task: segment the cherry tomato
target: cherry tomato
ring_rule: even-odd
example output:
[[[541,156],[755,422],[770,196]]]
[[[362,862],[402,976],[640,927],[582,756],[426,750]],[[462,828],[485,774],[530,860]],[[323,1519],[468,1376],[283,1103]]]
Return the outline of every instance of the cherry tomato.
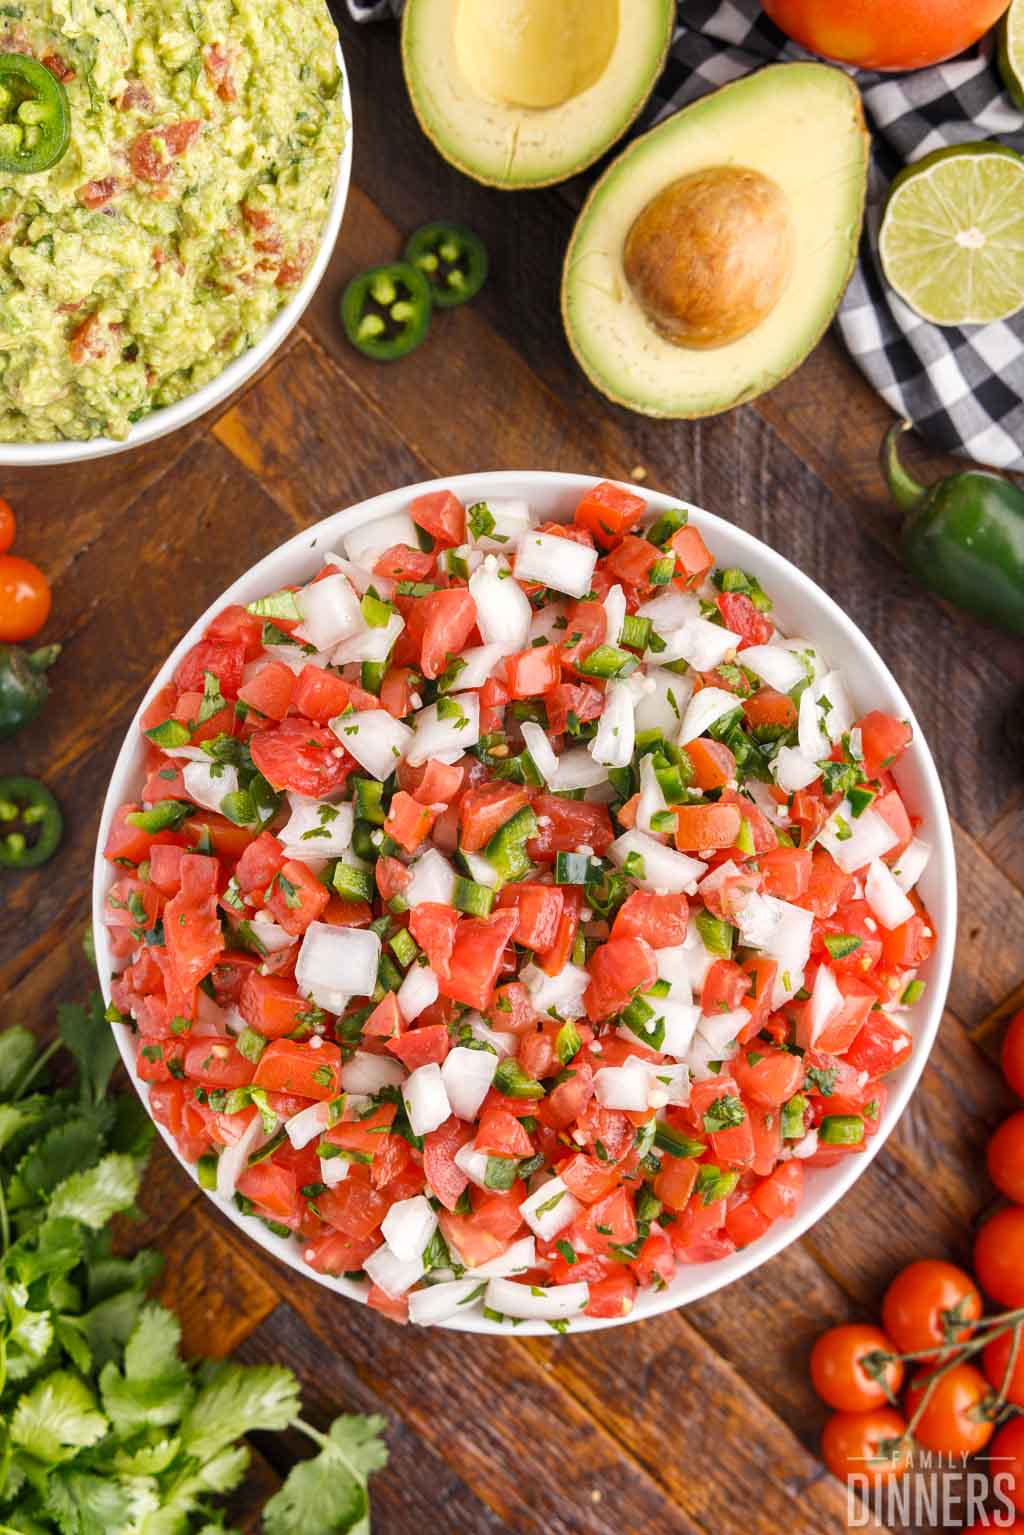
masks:
[[[975,43],[997,21],[1006,8],[1005,0],[944,0],[938,5],[932,0],[761,0],[766,13],[791,38],[809,50],[834,61],[868,69],[905,70],[927,67],[956,55]]]
[[[956,1455],[976,1453],[986,1445],[994,1432],[994,1422],[984,1415],[984,1405],[989,1394],[989,1384],[978,1369],[967,1363],[958,1363],[935,1379],[932,1372],[926,1371],[918,1375],[908,1389],[905,1405],[911,1422],[930,1388],[930,1394],[914,1429],[915,1440],[926,1448],[940,1454]]]
[[[989,1453],[993,1475],[1007,1478],[999,1483],[1018,1511],[1024,1514],[1024,1418],[1016,1417],[1006,1424],[993,1439]],[[1019,1520],[1012,1528],[1018,1529]]]
[[[1024,1307],[1024,1206],[1011,1206],[996,1213],[981,1228],[976,1239],[974,1251],[974,1268],[980,1285],[994,1300],[1009,1308]]]
[[[974,1327],[959,1325],[975,1323],[981,1316],[983,1307],[980,1293],[968,1274],[950,1263],[939,1260],[921,1260],[910,1265],[895,1277],[885,1295],[882,1308],[883,1328],[901,1352],[910,1353],[970,1337]]]
[[[9,504],[4,498],[0,497],[0,555],[6,554],[13,544],[16,531],[16,522],[14,514]]]
[[[1015,1015],[1011,1022],[1003,1043],[1001,1055],[1001,1064],[1004,1075],[1010,1087],[1019,1097],[1024,1098],[1024,1009]]]
[[[989,1142],[987,1154],[987,1164],[990,1177],[998,1189],[1015,1203],[1024,1204],[1024,1110],[1010,1116],[996,1131]]]
[[[1016,1405],[1024,1407],[1024,1335],[1017,1350],[1013,1371],[1007,1379],[1007,1371],[1013,1347],[1013,1330],[1007,1330],[986,1346],[982,1354],[982,1367],[989,1384],[997,1391],[1001,1391],[1006,1382],[1005,1399]]]
[[[876,1352],[896,1353],[895,1347],[879,1328],[864,1324],[848,1324],[830,1329],[817,1339],[811,1354],[810,1367],[812,1382],[817,1393],[827,1404],[844,1412],[860,1412],[885,1405],[901,1388],[904,1372],[903,1363],[895,1360],[886,1365],[881,1379],[867,1374],[862,1364],[864,1357]]]
[[[40,569],[29,561],[17,556],[6,554],[0,556],[0,642],[18,642],[28,639],[41,629],[50,612],[51,598],[49,583]]]
[[[831,1473],[842,1481],[854,1476],[868,1476],[877,1485],[904,1475],[910,1463],[911,1447],[904,1437],[908,1423],[901,1413],[888,1406],[858,1413],[836,1412],[826,1423],[822,1439],[822,1456]]]

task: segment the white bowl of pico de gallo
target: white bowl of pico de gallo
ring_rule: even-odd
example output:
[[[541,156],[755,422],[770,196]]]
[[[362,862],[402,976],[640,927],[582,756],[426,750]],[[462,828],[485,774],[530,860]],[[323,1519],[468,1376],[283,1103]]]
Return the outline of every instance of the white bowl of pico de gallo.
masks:
[[[905,697],[875,650],[835,602],[776,552],[733,525],[672,497],[578,475],[514,472],[467,475],[387,493],[329,517],[261,560],[199,618],[157,674],[119,754],[103,813],[93,879],[99,971],[124,1062],[167,1143],[228,1218],[291,1267],[398,1320],[489,1333],[579,1331],[647,1317],[711,1293],[772,1257],[817,1221],[865,1170],[908,1103],[939,1026],[955,946],[956,890],[951,830],[935,766]]]

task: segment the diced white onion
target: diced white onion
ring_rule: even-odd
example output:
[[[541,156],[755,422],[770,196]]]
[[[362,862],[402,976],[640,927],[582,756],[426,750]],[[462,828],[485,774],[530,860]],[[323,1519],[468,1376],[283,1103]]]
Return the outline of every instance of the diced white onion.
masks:
[[[693,1079],[699,1082],[709,1080],[718,1075],[717,1064],[730,1060],[739,1051],[738,1044],[729,1044],[720,1048],[707,1039],[699,1031],[695,1036],[687,1061]]]
[[[560,598],[548,602],[533,614],[528,639],[530,647],[539,640],[549,643],[561,644],[565,641],[567,625],[568,601]]]
[[[685,1063],[671,1064],[664,1063],[651,1068],[651,1085],[648,1101],[649,1107],[660,1108],[670,1105],[683,1107],[690,1102],[691,1084],[689,1067]]]
[[[804,970],[810,955],[811,936],[814,918],[811,912],[771,896],[758,897],[767,903],[774,914],[775,920],[772,933],[763,945],[763,953],[776,960],[778,968],[773,994],[772,1005],[775,1009],[791,998],[802,985]]]
[[[278,660],[289,667],[297,675],[309,664],[323,669],[328,666],[331,656],[331,650],[320,651],[295,643],[269,645],[265,647],[268,658]]]
[[[439,1064],[432,1062],[416,1069],[406,1080],[402,1089],[403,1099],[412,1130],[415,1135],[425,1135],[438,1128],[450,1115],[451,1108],[445,1089]]]
[[[550,976],[538,966],[530,964],[523,968],[520,978],[527,988],[533,1006],[538,1014],[547,1015],[555,1011],[562,1019],[573,1019],[583,1016],[586,1010],[583,1001],[584,994],[590,982],[588,971],[572,964],[566,964],[556,976]]]
[[[627,610],[627,602],[622,586],[617,584],[611,587],[603,603],[606,619],[606,642],[613,646],[618,646]]]
[[[383,708],[339,715],[330,721],[330,727],[350,755],[374,778],[381,782],[388,778],[408,749],[413,739],[413,731]]]
[[[332,650],[344,640],[359,632],[364,626],[359,599],[346,577],[340,571],[309,584],[296,594],[295,600],[302,617],[302,623],[293,631],[296,637],[312,645],[318,650]]]
[[[646,833],[652,832],[651,818],[655,815],[664,812],[669,808],[658,780],[652,753],[648,753],[641,759],[640,770],[640,790],[635,823],[637,829]]]
[[[441,1068],[443,1082],[453,1112],[459,1119],[469,1122],[474,1120],[491,1086],[498,1064],[498,1057],[489,1050],[477,1050],[457,1045],[449,1051]]]
[[[447,696],[444,702],[446,709],[458,708],[458,712],[446,717],[439,715],[443,703],[438,702],[415,714],[413,738],[405,753],[408,766],[420,766],[434,756],[445,760],[452,752],[459,756],[479,742],[479,695],[473,692],[461,692]]]
[[[816,758],[795,747],[781,746],[774,759],[774,775],[779,788],[790,794],[806,788],[822,775]]]
[[[321,1181],[330,1189],[347,1180],[352,1165],[343,1157],[320,1158],[320,1169]]]
[[[238,792],[239,783],[237,770],[233,766],[212,762],[207,758],[205,762],[193,761],[186,762],[181,772],[186,793],[196,805],[218,812],[225,796]]]
[[[411,1292],[408,1301],[409,1321],[416,1325],[424,1326],[439,1325],[462,1313],[476,1309],[473,1304],[474,1294],[479,1288],[479,1280],[463,1278],[429,1285]]]
[[[893,875],[900,889],[906,893],[915,887],[928,864],[932,850],[930,845],[915,836],[899,856],[892,869]]]
[[[734,654],[742,640],[741,636],[700,616],[690,618],[681,628],[666,636],[666,649],[658,655],[663,662],[685,660],[697,672],[711,671]]]
[[[807,1010],[806,1021],[807,1037],[803,1048],[812,1048],[826,1027],[843,1010],[844,998],[839,989],[834,972],[828,965],[822,964],[818,969]]]
[[[594,1074],[594,1088],[596,1097],[603,1107],[611,1110],[630,1111],[644,1111],[648,1106],[648,1095],[650,1088],[650,1065],[638,1057],[629,1057],[622,1066],[601,1068]]]
[[[439,985],[437,976],[429,966],[412,964],[407,972],[397,993],[398,1008],[406,1022],[411,1022],[436,1001],[439,994]]]
[[[399,1060],[392,1056],[357,1050],[341,1067],[341,1084],[347,1094],[376,1094],[383,1088],[401,1085],[407,1073]]]
[[[467,1143],[456,1151],[453,1159],[455,1164],[474,1185],[481,1188],[487,1188],[486,1180],[489,1158],[487,1153],[476,1150],[472,1143]]]
[[[396,545],[404,545],[416,551],[419,547],[417,529],[408,513],[398,512],[366,523],[346,535],[342,541],[348,558],[357,564],[372,569],[379,554]]]
[[[535,1239],[532,1235],[519,1239],[510,1245],[504,1252],[482,1264],[468,1270],[475,1280],[486,1278],[504,1278],[527,1271],[536,1265]]]
[[[532,617],[532,608],[526,595],[510,573],[506,562],[490,554],[469,580],[469,591],[476,606],[478,628],[485,645],[499,645],[504,656],[526,648],[528,641]]]
[[[370,996],[374,990],[381,951],[381,943],[377,934],[368,929],[342,928],[320,922],[314,922],[306,929],[295,965],[295,979],[300,991],[331,1012],[340,1013],[352,996]]]
[[[763,950],[769,946],[778,929],[782,915],[772,899],[757,892],[750,892],[736,912],[735,921],[745,945]]]
[[[556,782],[559,766],[559,760],[551,745],[546,732],[536,722],[523,722],[521,729],[524,742],[536,767],[547,784],[551,785]]]
[[[502,551],[517,543],[530,528],[531,523],[529,506],[525,500],[517,498],[493,498],[484,502],[494,520],[494,526],[491,532],[475,537],[467,519],[467,529],[472,540],[479,548],[494,551]]]
[[[811,1157],[817,1152],[819,1143],[818,1132],[816,1128],[812,1128],[798,1141],[791,1146],[791,1156],[801,1160]]]
[[[291,814],[287,823],[277,834],[290,857],[306,861],[312,859],[342,857],[350,847],[354,823],[354,811],[350,802],[336,805],[289,792],[287,799]]]
[[[634,692],[629,681],[615,681],[609,683],[605,697],[605,707],[599,721],[597,732],[590,746],[590,752],[595,761],[606,766],[622,768],[630,765],[635,744]]]
[[[692,619],[700,616],[700,604],[697,598],[673,586],[655,597],[641,604],[637,611],[637,616],[650,619],[654,630],[660,637],[665,637],[682,629]]]
[[[597,763],[586,748],[580,747],[564,751],[559,758],[555,786],[559,790],[586,789],[607,783],[607,771],[601,764]]]
[[[581,598],[589,591],[598,556],[597,550],[569,539],[550,534],[531,531],[520,540],[517,550],[514,571],[517,581],[536,582],[575,598]]]
[[[636,729],[641,732],[659,730],[666,740],[674,739],[693,692],[693,677],[687,674],[679,674],[662,667],[651,666],[646,673],[646,681],[653,685],[648,693],[637,701],[635,712]]]
[[[679,1060],[684,1060],[688,1054],[700,1017],[700,1008],[695,1004],[672,998],[659,998],[645,997],[645,1001],[654,1009],[655,1017],[650,1022],[653,1027],[660,1018],[664,1021],[664,1038],[658,1051]]]
[[[915,908],[887,865],[878,858],[870,864],[865,882],[865,898],[873,913],[883,927],[890,931],[908,921],[915,913]]]
[[[827,700],[830,707],[824,710],[821,715],[825,732],[832,744],[837,744],[852,727],[854,715],[844,679],[838,671],[831,670],[815,685],[820,707]]]
[[[362,598],[372,585],[376,593],[385,600],[390,600],[393,595],[396,582],[388,578],[377,575],[370,569],[363,565],[357,564],[334,552],[326,552],[323,557],[324,565],[340,570],[346,577],[357,593]]]
[[[451,906],[454,896],[456,875],[451,863],[436,849],[431,847],[410,866],[411,880],[402,893],[410,909],[427,902]]]
[[[485,1298],[485,1306],[504,1315],[523,1319],[558,1320],[572,1317],[583,1311],[589,1301],[589,1285],[585,1282],[550,1287],[530,1286],[513,1280],[493,1279],[489,1282]]]
[[[458,673],[457,681],[460,689],[467,691],[481,688],[493,674],[502,661],[505,653],[501,645],[489,644],[463,650],[461,657],[466,666]]]
[[[699,1022],[698,1033],[720,1054],[731,1046],[737,1039],[741,1031],[750,1021],[750,1013],[742,1007],[729,1012],[702,1015]]]
[[[250,918],[250,925],[263,950],[270,954],[281,952],[295,944],[296,938],[273,920],[261,907]]]
[[[819,840],[845,873],[854,873],[872,861],[881,858],[899,843],[899,838],[885,819],[875,810],[867,809],[857,818],[852,817],[848,800],[844,800],[820,833]]]
[[[694,893],[698,880],[708,866],[699,860],[664,846],[643,832],[631,830],[624,833],[611,844],[608,856],[621,869],[632,852],[638,854],[643,861],[643,875],[635,876],[638,886],[650,891]]]
[[[398,1299],[424,1276],[425,1267],[422,1256],[406,1260],[397,1259],[387,1244],[383,1244],[363,1262],[363,1270],[371,1280],[392,1299]]]
[[[475,1012],[463,1015],[460,1025],[469,1027],[472,1038],[476,1041],[490,1046],[496,1052],[500,1060],[517,1053],[519,1042],[518,1036],[511,1032],[494,1030],[480,1014]]]
[[[476,883],[481,884],[490,889],[496,889],[501,882],[501,877],[498,871],[490,861],[481,853],[462,850],[462,856],[466,863],[470,876]]]
[[[344,640],[332,654],[332,664],[339,667],[348,664],[386,661],[397,639],[405,627],[405,621],[398,612],[390,614],[386,624],[378,627],[367,625],[359,632]]]
[[[332,1105],[327,1101],[319,1101],[304,1109],[287,1120],[284,1127],[292,1146],[297,1150],[301,1149],[323,1133],[331,1125]]]
[[[752,646],[743,649],[742,664],[753,672],[768,686],[781,693],[787,694],[806,679],[806,671],[799,656],[782,644],[776,643]]]
[[[798,715],[798,742],[800,751],[807,757],[818,761],[828,756],[831,744],[824,726],[824,717],[821,710],[817,685],[811,683],[804,691],[800,699]]]
[[[744,792],[773,825],[782,828],[792,824],[786,805],[778,803],[768,784],[756,779],[747,779],[744,785]]]
[[[270,1138],[261,1115],[257,1113],[236,1141],[222,1150],[217,1160],[216,1177],[216,1192],[222,1199],[230,1199],[234,1195],[238,1179],[247,1167],[249,1156]]]
[[[705,734],[711,726],[740,707],[740,702],[736,695],[715,687],[707,687],[694,694],[688,703],[678,737],[679,744],[683,746]]]
[[[580,1209],[578,1202],[570,1192],[561,1178],[555,1177],[540,1185],[520,1206],[520,1214],[530,1228],[541,1241],[550,1242],[558,1232],[570,1224]]]
[[[437,1216],[425,1196],[421,1194],[393,1203],[387,1213],[381,1227],[381,1234],[395,1258],[401,1261],[422,1259],[423,1252],[437,1228]]]

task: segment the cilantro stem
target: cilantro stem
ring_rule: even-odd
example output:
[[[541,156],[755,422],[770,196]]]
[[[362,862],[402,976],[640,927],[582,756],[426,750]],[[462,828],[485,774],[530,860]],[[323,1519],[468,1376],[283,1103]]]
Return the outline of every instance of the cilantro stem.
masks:
[[[10,1223],[2,1177],[0,1179],[0,1255],[6,1254],[10,1244]]]
[[[1008,1392],[1013,1378],[1021,1348],[1024,1329],[1024,1322],[1018,1322],[1013,1326],[1011,1343],[1003,1378],[993,1408],[993,1418],[1006,1406]]]
[[[57,1037],[37,1055],[12,1097],[11,1102],[17,1102],[24,1094],[26,1089],[61,1046],[61,1039]]]

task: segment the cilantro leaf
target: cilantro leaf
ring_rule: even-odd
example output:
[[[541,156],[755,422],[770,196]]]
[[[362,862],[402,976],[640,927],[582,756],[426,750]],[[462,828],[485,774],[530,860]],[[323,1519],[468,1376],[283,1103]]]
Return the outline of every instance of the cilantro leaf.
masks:
[[[36,1053],[36,1042],[32,1034],[19,1024],[0,1032],[0,1100],[11,1099]]]
[[[21,1183],[30,1194],[38,1196],[48,1195],[75,1172],[81,1172],[95,1165],[104,1149],[105,1135],[113,1117],[110,1107],[104,1104],[86,1114],[74,1116],[55,1126],[33,1146],[19,1164],[17,1171]]]
[[[326,1437],[305,1428],[322,1447],[316,1456],[293,1467],[279,1492],[270,1499],[264,1510],[263,1535],[369,1535],[368,1476],[385,1465],[389,1454],[381,1436],[386,1422],[379,1416],[342,1415],[333,1422]]]
[[[110,1153],[88,1171],[73,1174],[56,1188],[50,1201],[49,1210],[51,1216],[67,1216],[95,1229],[102,1227],[117,1213],[124,1211],[132,1206],[138,1189],[142,1168],[137,1160],[122,1153]]]
[[[46,1482],[45,1503],[47,1511],[57,1522],[64,1535],[110,1535],[114,1532],[139,1528],[139,1521],[159,1510],[158,1494],[153,1490],[115,1481],[108,1477],[67,1467],[52,1473]]]
[[[57,1009],[58,1027],[61,1039],[74,1058],[78,1067],[80,1096],[85,1103],[98,1104],[104,1096],[110,1077],[119,1058],[119,1054],[112,1030],[106,1019],[102,999],[94,992],[86,1005],[60,1004]]]
[[[10,1421],[9,1431],[11,1442],[39,1460],[54,1465],[73,1456],[80,1449],[96,1444],[107,1432],[107,1419],[98,1408],[95,1397],[84,1382],[67,1371],[56,1371],[37,1382],[33,1388],[21,1397]]]
[[[165,1427],[178,1423],[189,1404],[192,1393],[189,1373],[179,1356],[180,1326],[172,1314],[159,1305],[151,1304],[143,1308],[125,1349],[123,1374],[113,1362],[107,1362],[100,1375],[100,1387],[103,1405],[116,1433],[125,1438],[145,1427]]]
[[[210,1459],[224,1447],[253,1430],[282,1430],[297,1416],[299,1393],[298,1383],[292,1371],[285,1367],[272,1365],[247,1367],[228,1362],[212,1369],[186,1416],[182,1429],[183,1446],[188,1453],[201,1461]]]

